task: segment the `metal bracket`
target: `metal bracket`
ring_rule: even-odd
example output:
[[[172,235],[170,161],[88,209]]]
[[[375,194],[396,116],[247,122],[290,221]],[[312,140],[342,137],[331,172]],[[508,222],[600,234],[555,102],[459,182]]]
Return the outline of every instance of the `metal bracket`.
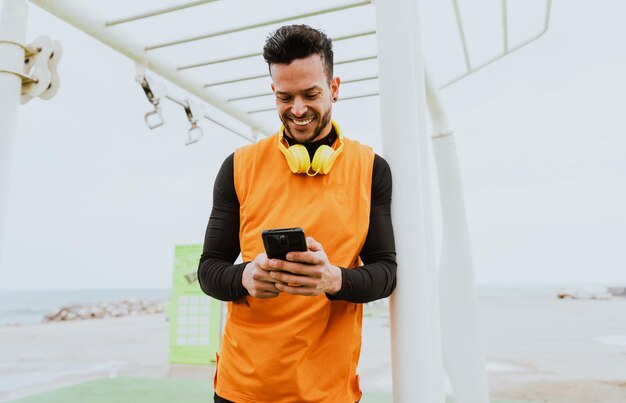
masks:
[[[135,80],[140,84],[150,103],[154,106],[154,110],[146,113],[144,116],[144,120],[146,124],[151,130],[166,124],[160,106],[161,95],[165,93],[164,86],[150,82],[145,74],[145,65],[136,64],[136,73]]]
[[[188,99],[185,102],[184,109],[191,126],[188,132],[188,139],[184,145],[190,145],[199,141],[203,137],[204,133],[202,127],[197,124],[200,119],[204,114],[204,106],[199,104],[194,103]]]
[[[60,81],[57,71],[57,65],[62,55],[62,47],[58,41],[54,41],[46,36],[40,36],[35,41],[28,45],[24,45],[17,42],[5,40],[0,41],[0,44],[9,44],[20,47],[24,50],[24,64],[21,72],[1,69],[0,72],[12,74],[17,76],[22,80],[21,97],[20,104],[25,104],[33,98],[38,97],[45,99],[50,99],[58,92]]]
[[[26,47],[22,46],[25,50],[24,73],[22,88],[21,105],[29,102],[32,98],[37,97],[44,99],[50,99],[58,92],[60,85],[60,79],[57,70],[57,66],[62,56],[62,47],[60,43],[51,39],[47,36],[40,36],[33,42]]]

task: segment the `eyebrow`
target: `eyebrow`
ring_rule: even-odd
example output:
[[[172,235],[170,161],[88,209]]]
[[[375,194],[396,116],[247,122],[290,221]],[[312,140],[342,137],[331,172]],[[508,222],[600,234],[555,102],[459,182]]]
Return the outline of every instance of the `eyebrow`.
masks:
[[[299,92],[302,93],[306,93],[311,92],[317,90],[321,90],[321,87],[316,85],[317,86],[310,87]],[[290,93],[289,92],[281,91],[276,91],[276,94],[283,95],[290,95]]]

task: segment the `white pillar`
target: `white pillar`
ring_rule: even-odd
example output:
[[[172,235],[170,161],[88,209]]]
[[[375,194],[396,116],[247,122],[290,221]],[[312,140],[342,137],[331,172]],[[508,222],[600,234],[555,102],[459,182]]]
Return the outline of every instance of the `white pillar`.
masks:
[[[4,235],[5,231],[12,151],[14,142],[21,91],[21,78],[11,73],[0,72],[0,270],[2,270],[2,261],[4,246]],[[27,16],[27,4],[25,0],[3,0],[0,18],[0,41],[9,41],[24,44],[26,36]],[[15,44],[0,43],[0,69],[22,73],[24,61],[24,50]]]
[[[462,188],[461,175],[453,134],[449,128],[443,107],[439,98],[436,84],[427,71],[426,89],[427,93],[427,101],[433,126],[433,148],[438,174],[442,216],[442,246],[439,273],[443,355],[444,363],[452,385],[455,403],[489,403],[489,397],[487,381],[478,325],[477,304],[470,240]]]
[[[392,212],[398,263],[398,286],[391,300],[391,338],[394,403],[443,403],[445,399],[439,316],[438,283],[434,255],[434,241],[427,155],[430,138],[426,129],[426,109],[424,76],[419,19],[419,6],[417,0],[400,0],[394,1],[378,0],[376,4],[382,142],[384,154],[391,167],[394,181],[393,186]]]

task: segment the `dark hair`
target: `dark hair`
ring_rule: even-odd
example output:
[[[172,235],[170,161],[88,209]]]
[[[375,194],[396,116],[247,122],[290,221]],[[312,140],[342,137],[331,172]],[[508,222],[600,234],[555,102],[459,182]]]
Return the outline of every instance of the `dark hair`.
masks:
[[[323,32],[306,25],[288,25],[279,28],[267,37],[263,50],[263,56],[268,65],[275,64],[290,64],[293,60],[298,59],[306,58],[314,54],[319,54],[324,64],[328,81],[331,82],[333,75],[333,59],[332,40]]]

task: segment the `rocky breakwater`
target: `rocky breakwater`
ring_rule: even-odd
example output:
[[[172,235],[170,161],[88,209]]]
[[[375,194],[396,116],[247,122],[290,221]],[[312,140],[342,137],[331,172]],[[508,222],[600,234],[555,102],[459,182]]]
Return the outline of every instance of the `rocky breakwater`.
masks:
[[[124,300],[113,302],[105,302],[88,305],[85,304],[64,306],[54,310],[44,318],[44,322],[78,320],[141,315],[155,314],[164,312],[166,301],[160,300]]]

